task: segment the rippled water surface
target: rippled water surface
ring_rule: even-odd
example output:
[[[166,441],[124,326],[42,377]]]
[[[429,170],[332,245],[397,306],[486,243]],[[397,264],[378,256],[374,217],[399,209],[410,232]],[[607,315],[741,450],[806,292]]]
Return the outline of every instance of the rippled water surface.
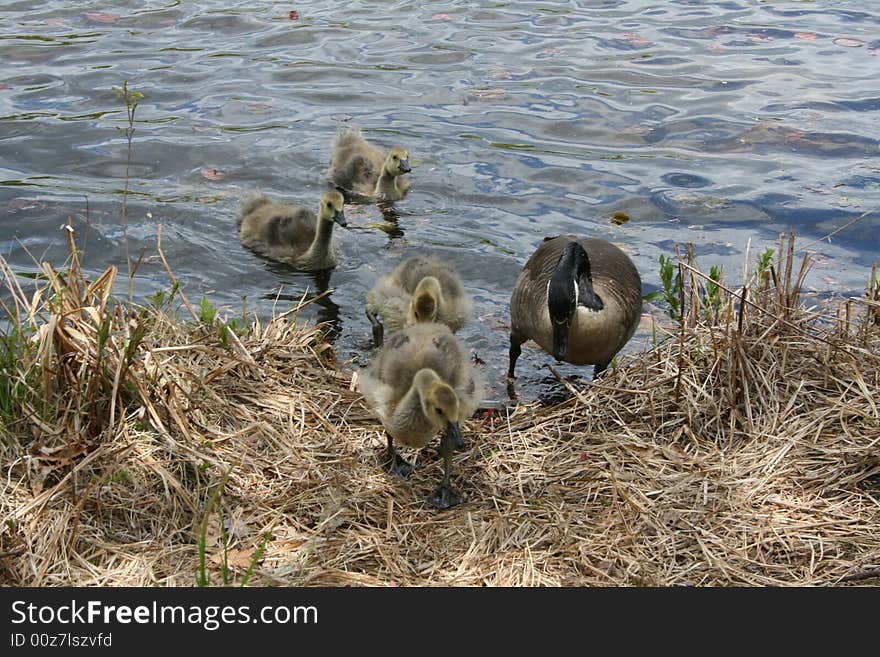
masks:
[[[126,161],[125,108],[113,89],[124,82],[144,96],[137,107],[127,215],[128,247],[134,256],[147,249],[134,284],[139,299],[170,284],[154,249],[161,224],[163,250],[191,300],[207,297],[233,315],[246,305],[267,315],[327,286],[333,292],[302,312],[308,319],[333,321],[340,360],[369,359],[370,326],[363,312],[363,297],[378,275],[412,252],[440,253],[460,270],[475,298],[477,319],[460,334],[486,364],[493,397],[500,397],[506,364],[509,291],[522,264],[544,236],[574,231],[615,241],[632,255],[648,292],[659,287],[658,257],[691,240],[702,265],[723,264],[729,280],[738,280],[749,239],[753,253],[776,244],[779,232],[793,226],[804,246],[867,212],[858,222],[810,248],[818,254],[807,285],[821,295],[860,295],[880,245],[880,150],[880,5],[861,1],[767,2],[756,1],[436,2],[138,2],[4,2],[0,13],[0,248],[19,271],[34,270],[32,256],[63,264],[67,248],[60,226],[70,217],[90,271],[99,272],[111,263],[126,271],[121,211]],[[357,123],[376,144],[408,146],[414,166],[411,193],[395,206],[396,227],[375,204],[348,207],[349,230],[340,230],[339,266],[323,279],[263,260],[239,245],[234,222],[238,197],[253,188],[286,199],[316,206],[333,133],[345,123]],[[546,386],[548,355],[526,348],[518,366],[518,383],[527,399]],[[625,351],[640,351],[650,346],[650,316]],[[618,210],[631,218],[620,226],[610,219]],[[664,309],[646,305],[646,313],[663,319]]]

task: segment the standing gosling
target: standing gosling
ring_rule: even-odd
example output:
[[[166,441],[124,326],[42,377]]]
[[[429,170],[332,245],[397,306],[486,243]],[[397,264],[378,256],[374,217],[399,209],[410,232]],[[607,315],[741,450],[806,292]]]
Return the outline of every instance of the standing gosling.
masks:
[[[403,329],[393,334],[367,367],[360,372],[359,387],[367,402],[384,426],[387,437],[387,455],[389,471],[407,479],[413,468],[394,449],[394,440],[415,448],[422,447],[443,428],[440,449],[444,462],[444,476],[438,488],[426,501],[441,510],[457,504],[463,499],[450,485],[450,469],[453,450],[461,441],[460,423],[471,417],[481,401],[483,393],[482,379],[472,366],[464,348],[447,326],[435,323],[421,323]]]
[[[287,263],[300,270],[318,270],[336,267],[336,245],[333,236],[333,225],[348,226],[343,209],[344,198],[340,192],[332,190],[324,193],[321,199],[317,215],[311,210],[297,206],[273,202],[261,193],[244,200],[239,209],[239,236],[242,244],[271,259]]]
[[[526,263],[518,277],[510,300],[511,328],[508,379],[513,380],[515,366],[523,342],[531,338],[557,360],[577,364],[594,364],[594,377],[604,371],[614,356],[633,335],[640,321],[642,301],[640,276],[631,259],[619,248],[607,241],[571,235],[565,235],[545,239]]]
[[[391,333],[420,322],[437,322],[449,326],[452,332],[457,332],[470,319],[472,312],[472,300],[464,288],[459,274],[454,268],[434,257],[413,256],[398,264],[393,270],[381,277],[367,294],[366,313],[372,325],[374,343],[377,347],[382,345],[384,333],[383,325],[376,316],[380,316]]]
[[[368,142],[357,127],[342,127],[337,133],[333,142],[331,162],[325,173],[326,177],[337,186],[363,196],[374,197],[389,201],[396,201],[402,199],[408,191],[409,181],[405,175],[411,171],[407,149],[397,146],[393,147],[386,153]]]

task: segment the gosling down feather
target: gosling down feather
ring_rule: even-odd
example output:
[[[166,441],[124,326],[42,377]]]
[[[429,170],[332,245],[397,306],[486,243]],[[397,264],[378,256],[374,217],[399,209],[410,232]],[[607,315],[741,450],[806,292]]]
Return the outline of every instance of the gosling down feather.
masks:
[[[557,360],[582,365],[595,364],[594,375],[600,374],[632,336],[639,324],[642,306],[641,281],[638,271],[629,257],[620,249],[608,241],[572,235],[564,235],[545,239],[528,260],[517,278],[510,302],[511,328],[508,378],[513,380],[515,366],[523,342],[532,339]]]
[[[317,270],[333,268],[336,264],[336,247],[333,231],[334,222],[347,227],[343,207],[344,199],[340,192],[332,190],[324,193],[320,201],[318,213],[302,207],[274,202],[260,192],[244,200],[239,209],[239,235],[241,243],[268,258],[285,263],[302,270]]]
[[[459,274],[453,267],[434,257],[413,256],[405,260],[379,279],[366,296],[366,313],[372,325],[375,346],[382,346],[385,327],[391,332],[422,322],[436,322],[447,325],[453,332],[457,332],[470,319],[472,312],[472,299],[464,288]]]
[[[394,439],[409,447],[421,448],[442,429],[440,451],[444,461],[444,476],[435,493],[426,500],[437,508],[447,508],[461,502],[462,498],[450,485],[450,469],[453,449],[462,445],[460,423],[471,417],[482,400],[483,386],[479,373],[474,370],[464,348],[447,326],[435,323],[420,323],[403,329],[391,335],[369,365],[359,373],[359,387],[368,404],[384,426],[386,432],[388,466],[391,472],[407,479],[413,468],[394,449]]]
[[[358,127],[342,127],[337,133],[333,142],[331,161],[324,175],[334,184],[344,189],[366,197],[376,197],[389,201],[396,201],[402,199],[408,191],[409,181],[405,175],[411,171],[408,150],[398,146],[392,147],[387,153],[366,141]]]

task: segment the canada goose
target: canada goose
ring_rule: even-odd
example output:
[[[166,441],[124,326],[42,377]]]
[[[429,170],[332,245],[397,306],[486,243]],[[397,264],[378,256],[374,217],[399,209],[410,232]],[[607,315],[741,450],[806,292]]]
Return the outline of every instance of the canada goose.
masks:
[[[642,304],[640,276],[631,259],[619,248],[607,241],[571,235],[564,235],[545,239],[525,264],[517,279],[510,301],[511,327],[508,378],[513,380],[515,366],[523,342],[531,338],[557,360],[577,364],[595,364],[594,376],[600,374],[635,332],[640,319]]]
[[[395,332],[378,352],[370,364],[360,372],[359,387],[369,405],[382,423],[386,431],[388,467],[391,472],[407,479],[413,468],[394,449],[394,439],[410,447],[423,447],[441,429],[445,429],[441,440],[440,451],[444,461],[444,476],[438,488],[426,501],[439,508],[447,508],[462,501],[461,496],[450,485],[450,468],[453,449],[461,443],[460,423],[471,417],[482,399],[483,389],[481,376],[473,368],[464,348],[447,326],[435,323],[420,323]]]
[[[367,293],[366,313],[372,325],[375,346],[382,346],[384,328],[377,315],[381,317],[390,332],[396,331],[408,325],[435,321],[449,326],[453,333],[457,331],[470,319],[472,308],[471,296],[464,289],[459,275],[455,269],[434,257],[413,256],[405,260],[379,279],[372,289]]]
[[[318,213],[302,207],[274,202],[260,192],[241,202],[238,215],[240,240],[242,244],[271,259],[287,263],[301,270],[313,270],[328,269],[336,266],[336,248],[332,233],[334,222],[344,227],[348,225],[343,210],[344,196],[338,191],[332,190],[324,193],[321,199]]]
[[[407,150],[398,146],[393,147],[386,153],[368,142],[363,136],[359,127],[342,127],[337,133],[333,142],[331,162],[325,173],[326,177],[337,186],[364,196],[377,197],[389,201],[397,201],[404,197],[409,187],[409,181],[403,174],[410,173],[409,156]]]

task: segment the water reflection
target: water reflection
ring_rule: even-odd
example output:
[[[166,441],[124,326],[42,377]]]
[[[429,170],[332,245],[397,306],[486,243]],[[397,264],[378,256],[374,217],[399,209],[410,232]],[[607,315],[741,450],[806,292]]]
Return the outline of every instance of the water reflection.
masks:
[[[275,302],[289,302],[293,308],[304,308],[311,305],[315,310],[315,322],[325,325],[325,334],[329,342],[335,342],[342,333],[343,323],[340,314],[341,307],[333,300],[330,284],[333,273],[332,269],[309,272],[298,272],[284,264],[265,259],[267,264],[266,269],[282,281],[279,291],[263,293],[260,298]],[[282,291],[286,288],[294,288],[298,293],[287,293]],[[289,280],[292,272],[296,275],[297,279]]]

